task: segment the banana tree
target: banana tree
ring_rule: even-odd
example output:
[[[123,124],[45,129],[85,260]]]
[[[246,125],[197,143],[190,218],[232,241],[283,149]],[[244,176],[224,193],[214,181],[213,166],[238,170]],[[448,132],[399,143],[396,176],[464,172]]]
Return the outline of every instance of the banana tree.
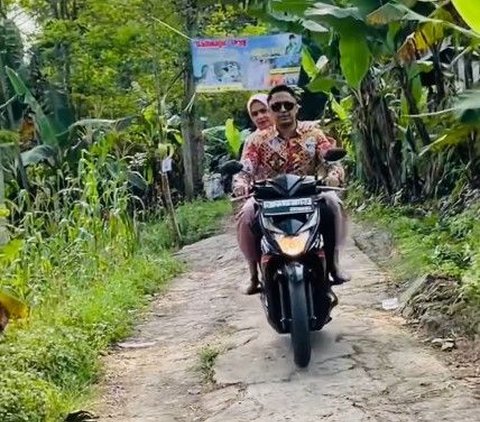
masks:
[[[52,166],[59,165],[68,153],[90,147],[99,137],[103,137],[107,133],[125,131],[133,121],[134,116],[117,119],[83,119],[69,124],[64,132],[56,129],[60,125],[45,113],[44,108],[34,96],[21,76],[11,68],[6,67],[6,72],[17,97],[32,111],[34,124],[35,136],[38,140],[39,145],[25,151],[21,155],[24,166],[36,165],[42,162],[47,163]]]
[[[1,48],[0,55],[0,102],[4,103],[0,110],[3,123],[2,127],[12,128],[15,126],[18,115],[18,105],[15,100],[15,94],[8,82],[8,78],[4,68],[6,66],[17,70],[22,66],[23,62],[24,49],[22,40],[19,29],[13,21],[5,18],[0,18],[0,44]],[[6,111],[6,117],[2,115]]]
[[[181,245],[183,237],[177,219],[171,191],[170,182],[168,174],[173,170],[173,160],[183,142],[180,128],[181,124],[181,118],[170,112],[167,102],[167,95],[160,95],[160,92],[155,102],[146,107],[142,112],[142,116],[144,124],[144,134],[142,135],[148,147],[151,162],[153,170],[151,177],[154,186],[160,186],[161,195],[161,199],[169,217],[176,240],[177,245]]]
[[[295,2],[295,8],[290,7],[292,2],[287,0],[278,0],[270,3],[270,10],[277,15],[289,11],[290,19],[292,15],[296,16],[309,37],[315,40],[325,54],[316,64],[306,50],[301,64],[312,79],[306,89],[330,93],[334,87],[345,95],[351,94],[357,103],[356,110],[355,127],[358,138],[355,144],[357,159],[361,164],[362,172],[359,176],[375,190],[383,188],[392,194],[399,189],[401,182],[398,153],[399,149],[394,128],[394,118],[387,102],[381,94],[381,70],[372,66],[374,59],[385,53],[381,47],[388,31],[376,29],[366,22],[367,15],[381,5],[380,1],[369,0],[344,2],[349,6],[336,2]]]
[[[456,12],[460,13],[466,23],[470,22],[461,8],[470,5],[460,1],[440,5],[430,2],[430,13],[421,14],[398,3],[388,3],[370,14],[367,19],[370,24],[377,25],[399,26],[406,21],[414,21],[417,25],[403,40],[394,57],[398,74],[408,108],[403,114],[407,130],[410,121],[414,122],[422,142],[415,151],[418,155],[415,161],[423,162],[425,182],[423,192],[430,195],[437,191],[439,168],[445,168],[445,156],[452,156],[453,148],[457,149],[456,159],[463,155],[468,157],[468,163],[464,168],[474,174],[478,164],[476,142],[478,123],[475,119],[477,103],[473,100],[479,92],[469,93],[463,98],[456,99],[454,84],[459,75],[454,70],[453,66],[459,60],[465,57],[465,66],[472,63],[473,52],[480,43],[480,33],[471,30],[456,16]],[[422,85],[429,77],[431,81],[426,84],[435,86],[428,102],[422,102]],[[457,56],[442,63],[442,55],[446,47],[456,52]],[[463,47],[459,48],[450,42],[446,43],[449,37],[456,42],[461,41]],[[465,72],[467,89],[473,83],[467,79],[471,72]],[[442,170],[440,178],[445,179],[446,170]],[[471,17],[478,16],[478,12],[472,12]],[[427,152],[436,152],[436,154],[426,156]],[[454,115],[448,115],[448,111],[454,111]],[[465,116],[474,116],[470,120]],[[439,119],[435,116],[444,116]]]
[[[454,32],[470,38],[476,38],[475,32],[463,27],[452,19],[447,10],[433,1],[400,0],[396,1],[363,0],[311,2],[306,1],[275,0],[263,3],[270,19],[301,25],[306,35],[315,40],[323,49],[325,56],[317,64],[305,50],[302,65],[312,80],[306,89],[330,93],[335,88],[344,95],[353,94],[357,104],[354,115],[357,161],[361,166],[359,176],[374,190],[382,190],[394,195],[409,180],[414,180],[414,189],[418,194],[420,177],[417,166],[419,148],[431,144],[430,135],[422,120],[418,117],[402,118],[406,126],[401,127],[398,116],[418,115],[424,96],[421,79],[423,73],[432,69],[427,63],[423,64],[408,60],[409,46],[419,46],[413,54],[423,53],[441,44],[447,34]],[[417,133],[422,141],[418,146],[410,122],[414,123]],[[389,88],[399,84],[401,91]],[[325,28],[330,32],[326,35]],[[399,95],[402,101],[397,101]]]
[[[469,26],[473,30],[480,35],[480,10],[478,6],[474,1],[468,0],[451,0],[454,6],[463,19]]]
[[[225,125],[208,128],[203,130],[202,133],[205,139],[205,150],[206,158],[205,168],[207,172],[215,172],[220,164],[225,161],[231,159],[236,159],[240,158],[240,153],[246,139],[250,135],[251,131],[248,129],[239,130],[235,125],[233,119],[228,119],[225,123]]]
[[[24,103],[30,107],[35,117],[35,123],[42,143],[54,146],[58,145],[58,141],[57,134],[51,121],[45,114],[41,106],[26,85],[24,81],[16,71],[9,67],[5,67],[5,71],[16,94]]]
[[[447,118],[451,123],[447,129],[435,140],[424,148],[421,152],[421,156],[431,153],[438,154],[442,152],[456,147],[461,144],[470,144],[469,150],[470,154],[468,167],[470,167],[473,173],[478,173],[480,165],[480,105],[480,90],[473,90],[461,94],[459,98],[454,104],[452,108],[443,111],[439,113],[442,119]]]

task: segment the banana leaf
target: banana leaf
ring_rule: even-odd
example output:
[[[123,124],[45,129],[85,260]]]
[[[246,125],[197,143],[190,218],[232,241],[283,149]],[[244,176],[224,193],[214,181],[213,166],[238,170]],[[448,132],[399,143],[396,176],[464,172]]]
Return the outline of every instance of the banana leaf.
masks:
[[[21,153],[22,162],[25,167],[45,162],[54,167],[56,163],[57,154],[57,150],[50,145],[44,144],[45,145],[40,145],[28,150]]]
[[[16,94],[22,99],[24,103],[30,106],[35,115],[35,120],[40,137],[42,143],[54,146],[58,146],[57,134],[51,122],[44,112],[41,106],[27,87],[25,83],[19,75],[12,69],[8,67],[5,67],[7,74]]]

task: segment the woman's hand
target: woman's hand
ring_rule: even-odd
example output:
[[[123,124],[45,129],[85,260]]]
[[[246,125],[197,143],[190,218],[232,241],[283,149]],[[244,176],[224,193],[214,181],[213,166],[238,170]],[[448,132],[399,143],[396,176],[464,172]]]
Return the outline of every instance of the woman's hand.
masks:
[[[330,169],[326,178],[324,179],[326,186],[335,187],[340,187],[342,184],[345,176],[344,172],[342,168],[337,166]]]
[[[317,128],[317,129],[320,128],[319,123],[318,121],[302,121],[302,129],[307,130],[311,130]]]
[[[249,192],[249,189],[247,185],[242,184],[238,184],[238,185],[234,187],[232,192],[234,197],[238,198],[247,196]]]

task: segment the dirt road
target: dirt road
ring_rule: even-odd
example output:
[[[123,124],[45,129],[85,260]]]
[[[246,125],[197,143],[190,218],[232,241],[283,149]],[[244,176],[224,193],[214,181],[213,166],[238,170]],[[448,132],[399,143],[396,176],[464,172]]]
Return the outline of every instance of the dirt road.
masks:
[[[247,271],[238,252],[233,234],[224,234],[185,248],[179,255],[188,262],[190,271],[175,281],[170,290],[155,303],[149,317],[124,349],[108,357],[106,382],[102,389],[103,398],[97,409],[101,421],[138,422],[206,421],[210,422],[357,421],[480,421],[480,402],[473,397],[474,392],[456,380],[431,349],[425,346],[402,326],[402,320],[381,309],[385,277],[369,259],[350,242],[343,263],[354,275],[354,281],[336,289],[341,304],[333,312],[334,320],[322,332],[314,334],[312,362],[307,370],[297,370],[292,361],[289,338],[279,336],[267,325],[258,297],[247,297],[242,294],[247,278]]]

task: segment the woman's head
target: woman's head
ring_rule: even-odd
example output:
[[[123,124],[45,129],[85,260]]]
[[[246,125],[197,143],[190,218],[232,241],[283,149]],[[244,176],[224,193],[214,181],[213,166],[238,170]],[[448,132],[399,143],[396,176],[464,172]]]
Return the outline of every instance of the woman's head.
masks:
[[[268,96],[265,94],[257,94],[252,96],[249,100],[247,104],[247,109],[251,119],[255,125],[259,130],[263,130],[269,128],[273,123],[270,116],[268,108]]]

